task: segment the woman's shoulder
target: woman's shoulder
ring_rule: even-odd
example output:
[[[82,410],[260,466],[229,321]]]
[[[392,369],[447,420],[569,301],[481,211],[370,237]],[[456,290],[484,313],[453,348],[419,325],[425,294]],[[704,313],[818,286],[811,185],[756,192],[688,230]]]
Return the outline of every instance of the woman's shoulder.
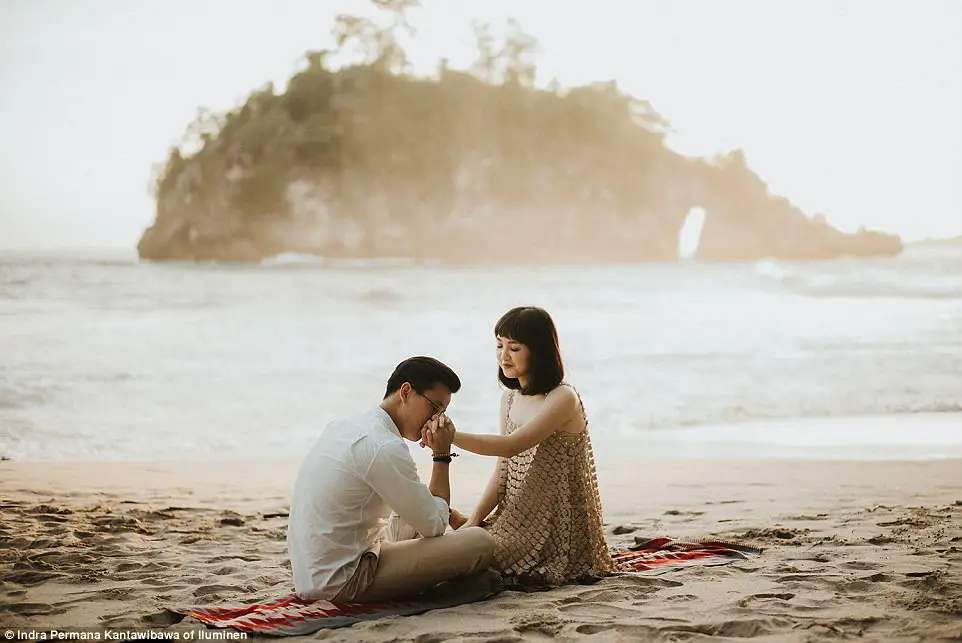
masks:
[[[563,382],[548,393],[545,404],[550,404],[560,416],[563,427],[561,433],[578,435],[582,434],[587,424],[587,419],[584,415],[579,394],[575,388],[568,382]]]
[[[568,381],[563,381],[548,393],[551,395],[560,395],[569,396],[574,398],[578,397],[577,389],[573,384]]]
[[[575,388],[569,382],[563,382],[547,393],[545,401],[566,406],[576,406],[580,398]]]

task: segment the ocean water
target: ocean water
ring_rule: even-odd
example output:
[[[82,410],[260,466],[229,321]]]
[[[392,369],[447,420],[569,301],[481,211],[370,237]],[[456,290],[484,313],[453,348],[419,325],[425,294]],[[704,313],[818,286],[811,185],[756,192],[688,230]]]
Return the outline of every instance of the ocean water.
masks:
[[[338,262],[289,255],[250,265],[142,263],[129,253],[0,253],[0,456],[12,459],[136,460],[290,458],[304,453],[326,422],[377,403],[394,364],[413,354],[434,355],[455,368],[464,383],[449,412],[461,430],[497,432],[499,401],[492,325],[505,310],[524,303],[545,306],[556,319],[568,375],[584,397],[597,450],[661,454],[670,443],[719,444],[728,456],[765,454],[764,445],[781,445],[782,452],[877,457],[962,455],[962,264],[962,249],[910,248],[899,258],[818,262],[693,263],[589,266],[454,266],[398,260]],[[924,437],[891,418],[928,418]],[[861,422],[811,423],[797,418],[850,418]]]

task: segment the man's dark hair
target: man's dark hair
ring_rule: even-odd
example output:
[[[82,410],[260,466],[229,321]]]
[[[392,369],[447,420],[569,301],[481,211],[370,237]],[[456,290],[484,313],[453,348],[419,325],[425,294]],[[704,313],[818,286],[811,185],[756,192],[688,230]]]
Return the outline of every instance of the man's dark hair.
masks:
[[[546,394],[563,382],[564,370],[556,328],[549,314],[543,308],[527,306],[514,308],[505,313],[496,323],[494,332],[495,336],[513,340],[527,346],[530,352],[528,387],[523,389],[518,378],[507,378],[499,366],[498,371],[499,381],[509,389],[520,390],[523,395]]]
[[[403,382],[408,382],[417,392],[421,393],[438,385],[443,385],[453,394],[458,392],[461,386],[460,379],[452,369],[438,360],[430,357],[420,356],[415,356],[402,361],[395,369],[388,381],[384,398],[388,397],[400,389]]]

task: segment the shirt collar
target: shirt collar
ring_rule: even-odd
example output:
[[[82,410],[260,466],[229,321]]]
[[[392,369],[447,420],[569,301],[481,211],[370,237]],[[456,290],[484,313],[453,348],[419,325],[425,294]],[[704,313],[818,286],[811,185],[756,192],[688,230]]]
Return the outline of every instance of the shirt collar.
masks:
[[[379,405],[375,405],[371,412],[381,425],[388,430],[400,438],[402,437],[398,428],[388,413]]]

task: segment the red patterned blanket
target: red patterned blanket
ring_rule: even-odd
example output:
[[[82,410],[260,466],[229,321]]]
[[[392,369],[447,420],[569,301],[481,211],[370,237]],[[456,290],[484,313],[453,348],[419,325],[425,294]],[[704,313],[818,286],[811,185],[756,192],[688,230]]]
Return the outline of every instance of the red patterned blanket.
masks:
[[[374,604],[336,604],[322,600],[303,600],[292,594],[262,602],[238,606],[202,608],[177,608],[169,611],[196,618],[209,625],[220,628],[229,627],[252,634],[282,636],[306,635],[322,629],[347,626],[363,620],[370,620],[392,615],[410,615],[485,599],[500,591],[500,577],[492,572],[469,581],[453,582],[442,591],[436,591],[413,600]],[[624,569],[626,565],[632,573],[659,574],[669,570],[696,565],[721,565],[757,556],[762,552],[758,548],[715,540],[688,542],[663,538],[645,539],[636,537],[636,544],[626,551],[612,551],[612,558]]]

